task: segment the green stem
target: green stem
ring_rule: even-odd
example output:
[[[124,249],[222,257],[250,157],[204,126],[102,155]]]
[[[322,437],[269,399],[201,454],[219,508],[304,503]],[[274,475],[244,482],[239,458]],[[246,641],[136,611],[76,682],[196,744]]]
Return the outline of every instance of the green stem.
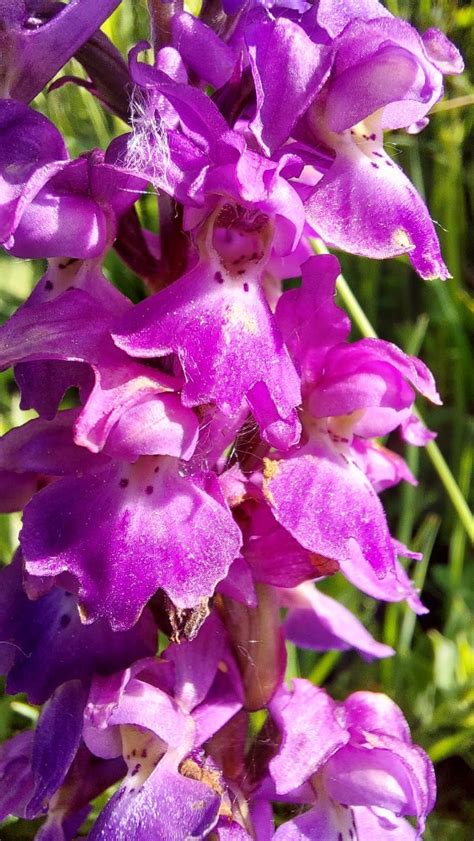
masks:
[[[453,475],[438,446],[433,440],[426,445],[426,451],[465,530],[470,539],[474,542],[474,517]],[[369,338],[377,338],[376,332],[350,288],[344,277],[340,275],[337,281],[337,290],[349,314],[363,336]],[[321,240],[311,240],[316,253],[323,254],[331,253]],[[413,413],[422,421],[424,420],[416,408]]]

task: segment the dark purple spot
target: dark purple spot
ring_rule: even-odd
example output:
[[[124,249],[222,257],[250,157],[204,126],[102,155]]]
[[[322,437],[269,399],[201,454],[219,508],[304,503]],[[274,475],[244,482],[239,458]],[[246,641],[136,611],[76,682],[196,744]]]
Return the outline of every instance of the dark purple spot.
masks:
[[[373,132],[370,136],[370,140],[375,141],[376,139],[376,134],[374,133]]]
[[[373,151],[373,155],[378,157],[381,158],[383,157],[383,153],[377,151]]]
[[[145,492],[147,495],[151,495],[152,494],[154,489],[153,486],[150,485],[145,488]]]
[[[119,486],[122,488],[126,488],[129,484],[129,480],[126,478],[122,478],[119,483]]]
[[[391,162],[392,161],[387,160],[385,161],[387,166],[392,167],[395,165]]]
[[[139,763],[138,762],[131,773],[132,778],[134,776],[138,773],[141,768],[141,764]]]
[[[159,472],[160,468],[158,464],[154,469],[154,472],[155,474]]]
[[[338,841],[343,841],[343,837],[342,833],[338,833]]]
[[[247,292],[249,291],[249,284],[246,282],[244,282],[243,287],[244,291]]]
[[[224,279],[222,276],[221,272],[217,271],[214,276],[215,280],[220,284],[222,284],[224,283]]]
[[[70,624],[71,620],[71,616],[67,614],[63,614],[60,618],[59,623],[61,628],[65,628]]]
[[[244,275],[246,270],[245,269],[241,269],[236,272],[239,275]]]
[[[365,140],[369,140],[370,139],[368,135],[364,134],[362,135]]]
[[[45,283],[45,289],[48,290],[48,291],[53,289],[53,283],[49,280],[48,279]]]
[[[351,129],[350,132],[351,135],[355,135],[356,132],[355,131]]]
[[[132,752],[132,756],[135,757],[136,755],[136,749],[133,749]]]
[[[354,833],[355,832],[351,829],[349,829],[349,836],[351,840],[355,838]]]
[[[147,756],[147,750],[144,748],[142,751],[141,756],[142,758],[146,758]]]
[[[372,161],[371,164],[372,167],[378,169],[379,167],[380,166],[376,163]]]

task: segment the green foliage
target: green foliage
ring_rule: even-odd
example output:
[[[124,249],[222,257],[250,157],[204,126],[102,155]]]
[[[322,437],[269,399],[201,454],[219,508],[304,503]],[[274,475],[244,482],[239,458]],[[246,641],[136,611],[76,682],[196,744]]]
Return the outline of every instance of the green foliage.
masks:
[[[378,664],[365,664],[354,653],[329,653],[319,656],[290,647],[289,668],[290,676],[303,675],[325,685],[338,698],[360,688],[385,691],[402,707],[413,729],[413,738],[429,752],[437,767],[439,794],[437,810],[429,821],[425,841],[470,841],[474,824],[474,809],[469,804],[469,776],[474,770],[474,632],[473,617],[474,569],[467,564],[469,547],[465,526],[448,497],[439,472],[424,452],[390,439],[389,446],[402,452],[419,481],[417,489],[408,485],[386,492],[384,500],[394,534],[412,548],[424,552],[424,561],[409,568],[431,613],[418,620],[405,605],[380,606],[364,597],[339,576],[325,582],[324,590],[355,612],[377,638],[397,648],[396,657]],[[435,107],[429,127],[417,137],[392,132],[385,145],[424,195],[437,223],[444,254],[454,278],[448,282],[423,283],[415,276],[406,259],[373,262],[343,254],[339,255],[346,280],[367,319],[381,337],[394,341],[411,353],[419,353],[435,374],[444,403],[441,408],[421,407],[427,424],[438,433],[437,443],[465,500],[469,499],[474,456],[472,350],[474,327],[474,259],[472,235],[474,202],[474,88],[468,74],[447,81],[446,99]],[[71,85],[38,97],[35,104],[62,130],[73,156],[95,145],[104,147],[110,139],[126,130],[121,121],[105,112],[86,90]],[[389,10],[412,21],[420,30],[436,25],[460,46],[468,64],[474,65],[473,8],[460,0],[388,0]],[[24,299],[43,270],[41,263],[0,257],[0,320],[4,320]],[[104,28],[124,55],[134,41],[148,36],[144,0],[124,1]],[[2,740],[20,729],[31,726],[37,712],[20,699],[0,698],[0,736]],[[0,433],[28,418],[18,408],[18,398],[11,372],[0,374]],[[8,562],[16,542],[20,518],[0,516],[0,561]],[[108,263],[109,276],[136,301],[141,294],[136,280],[113,254]],[[31,838],[31,826],[13,819],[2,825],[2,840]],[[148,219],[156,213],[148,196],[141,211]],[[63,72],[81,75],[82,71],[74,60]]]

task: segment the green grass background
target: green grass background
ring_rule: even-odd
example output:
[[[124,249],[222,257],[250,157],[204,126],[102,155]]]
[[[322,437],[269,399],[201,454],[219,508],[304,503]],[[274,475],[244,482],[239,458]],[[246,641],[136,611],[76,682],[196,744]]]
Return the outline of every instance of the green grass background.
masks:
[[[387,444],[403,454],[420,481],[417,489],[407,485],[385,492],[383,497],[393,533],[412,548],[424,552],[424,561],[409,568],[431,613],[419,620],[403,605],[380,606],[337,577],[326,582],[324,589],[356,612],[376,636],[398,649],[394,658],[368,666],[353,653],[316,655],[289,647],[289,674],[307,676],[340,698],[359,688],[385,691],[402,707],[411,725],[414,739],[428,751],[436,766],[439,789],[438,805],[428,824],[425,841],[471,841],[474,836],[474,569],[464,522],[446,490],[446,470],[435,467],[425,451],[402,446],[392,437]],[[416,137],[397,132],[386,136],[386,147],[425,197],[438,229],[444,255],[453,276],[451,281],[425,283],[415,275],[406,259],[377,262],[340,254],[344,275],[363,312],[379,335],[422,357],[434,372],[444,404],[440,409],[419,405],[429,426],[438,433],[437,443],[465,500],[469,500],[474,454],[472,348],[474,325],[474,250],[473,241],[474,205],[474,87],[470,71],[447,81],[446,98],[434,108],[429,127]],[[69,85],[48,95],[41,94],[34,104],[63,131],[72,157],[94,146],[104,146],[125,128],[121,121],[105,112],[85,90]],[[474,8],[468,3],[445,0],[413,2],[391,0],[386,6],[422,30],[437,25],[461,48],[468,68],[474,68]],[[5,320],[24,299],[45,267],[40,261],[21,261],[0,255],[0,319]],[[123,54],[133,42],[148,35],[145,0],[125,0],[104,28]],[[0,740],[33,725],[39,713],[22,698],[0,697]],[[26,420],[31,414],[19,412],[17,391],[10,371],[0,375],[0,433]],[[19,516],[0,516],[0,562],[8,563],[17,539]],[[109,276],[135,298],[140,297],[140,285],[112,253],[108,261]],[[0,841],[32,838],[31,826],[12,818],[0,826]],[[83,75],[80,67],[74,62],[63,71]],[[149,218],[151,203],[143,202],[142,218]],[[355,325],[353,338],[362,335]]]

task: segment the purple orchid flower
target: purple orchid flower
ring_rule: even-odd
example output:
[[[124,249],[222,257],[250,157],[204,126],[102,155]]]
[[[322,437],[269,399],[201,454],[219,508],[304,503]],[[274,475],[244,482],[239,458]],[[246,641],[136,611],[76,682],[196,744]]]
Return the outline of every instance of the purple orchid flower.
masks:
[[[277,797],[292,802],[292,790],[304,787],[299,793],[299,802],[312,804],[312,808],[300,816],[282,825],[274,836],[279,841],[323,836],[326,841],[357,841],[369,827],[377,839],[419,839],[424,828],[426,816],[432,809],[435,797],[434,771],[427,755],[411,741],[409,728],[400,710],[387,696],[368,692],[356,692],[343,703],[334,703],[325,692],[304,680],[294,680],[291,691],[283,687],[272,701],[270,707],[272,715],[282,735],[282,744],[276,756],[268,764]],[[400,817],[416,815],[418,823],[417,832]]]
[[[307,304],[312,297],[310,285],[322,285],[323,307],[334,308],[332,297],[338,269],[337,261],[330,257],[323,260],[313,258],[303,265],[303,287],[285,292],[278,304],[276,315],[295,361],[303,373],[303,423],[305,436],[302,445],[281,459],[267,459],[264,473],[264,493],[276,519],[307,551],[336,561],[352,581],[368,562],[379,579],[395,577],[395,551],[381,503],[373,486],[361,468],[365,466],[362,459],[351,456],[352,439],[384,435],[411,418],[416,389],[434,402],[440,402],[431,374],[419,360],[409,357],[393,345],[383,341],[367,339],[351,344],[339,341],[331,347],[324,330],[318,337],[318,312],[312,313]],[[346,330],[346,323],[342,316],[335,316],[334,337]]]
[[[423,278],[450,277],[441,256],[435,231],[424,203],[404,174],[383,150],[383,130],[422,125],[431,107],[443,95],[442,74],[463,72],[463,61],[455,48],[438,30],[430,30],[423,38],[407,23],[393,17],[377,3],[342,5],[333,3],[322,4],[301,19],[301,26],[284,18],[262,21],[250,27],[246,37],[256,92],[256,113],[250,125],[263,149],[270,155],[293,134],[308,145],[307,164],[314,164],[312,147],[319,147],[326,155],[326,162],[316,174],[316,183],[305,203],[308,221],[327,242],[350,252],[376,258],[389,257],[408,252],[415,268]],[[291,96],[282,98],[279,82],[282,63],[293,64],[292,56],[295,52],[312,58],[304,72],[290,75]]]
[[[307,547],[303,540],[295,538],[275,517],[274,507],[275,499],[271,505],[254,490],[250,496],[234,513],[242,530],[244,542],[242,551],[255,580],[283,590],[294,588],[305,582],[340,572],[358,589],[376,599],[389,602],[397,602],[405,600],[415,613],[422,614],[427,612],[397,555],[420,560],[420,556],[409,552],[407,548],[390,539],[386,546],[393,564],[383,578],[377,575],[373,566],[371,556],[365,557],[359,552],[337,561]],[[315,630],[314,642],[317,649],[318,634],[333,633],[324,617],[325,611],[323,606],[322,614],[319,618],[317,607],[314,618]],[[347,642],[342,634],[341,645]],[[344,624],[341,617],[340,631]],[[362,650],[365,643],[361,638]],[[348,637],[353,633],[348,630]]]
[[[139,838],[149,838],[150,834],[166,841],[181,837],[204,838],[217,822],[225,792],[221,772],[201,753],[200,746],[241,709],[243,697],[239,676],[223,628],[216,616],[210,616],[194,641],[168,648],[164,660],[143,660],[117,678],[97,680],[93,686],[86,710],[84,737],[91,751],[99,756],[108,758],[122,755],[128,767],[128,773],[121,787],[102,812],[91,832],[90,839],[111,839],[122,833]]]
[[[150,147],[147,153],[154,164],[149,171],[157,184],[185,203],[185,227],[192,231],[195,248],[194,266],[173,284],[139,305],[122,322],[114,334],[117,345],[133,356],[158,357],[174,352],[178,354],[186,381],[182,394],[184,404],[191,406],[212,402],[229,416],[238,412],[245,398],[268,440],[283,447],[298,440],[299,424],[294,410],[300,401],[299,382],[275,324],[264,290],[266,266],[273,252],[282,257],[296,248],[301,237],[304,219],[301,201],[284,176],[286,167],[295,165],[284,158],[278,165],[245,148],[242,136],[230,131],[213,103],[200,92],[176,83],[153,68],[135,62],[131,75],[154,95],[165,96],[180,118],[181,129],[166,131],[165,150],[154,147],[152,130],[143,141]],[[164,174],[155,175],[161,165]]]
[[[122,170],[107,160],[107,156],[96,150],[73,161],[68,160],[68,154],[59,131],[45,117],[21,103],[4,99],[0,104],[0,134],[2,140],[0,158],[1,211],[0,240],[11,253],[19,257],[62,257],[87,259],[99,257],[112,245],[116,235],[118,220],[133,204],[146,185],[143,179]]]

